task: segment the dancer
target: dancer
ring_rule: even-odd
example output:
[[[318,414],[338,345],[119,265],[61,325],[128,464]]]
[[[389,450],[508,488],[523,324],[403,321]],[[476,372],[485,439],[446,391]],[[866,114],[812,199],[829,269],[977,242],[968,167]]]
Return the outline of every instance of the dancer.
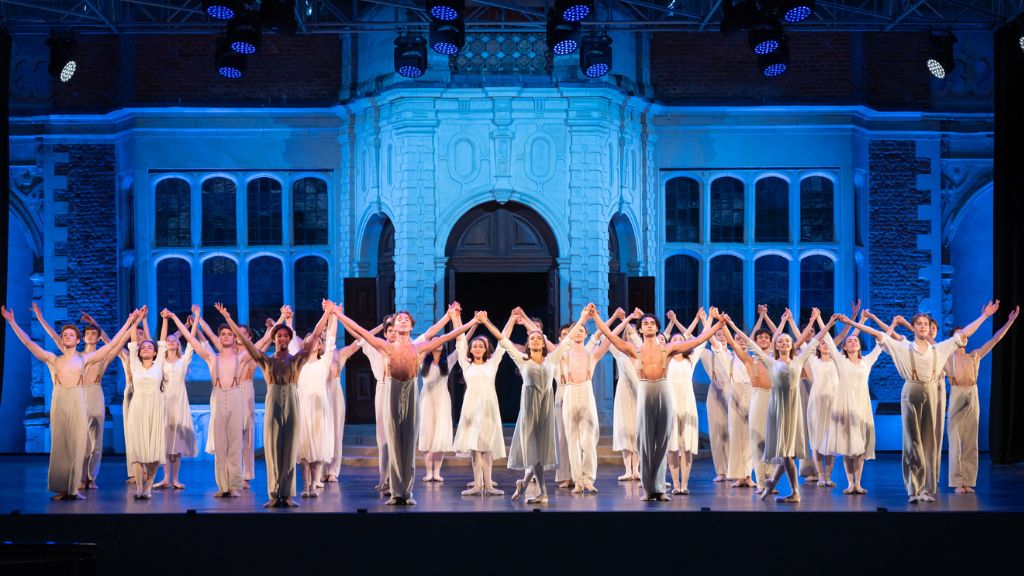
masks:
[[[136,484],[135,500],[150,500],[156,473],[160,465],[166,463],[166,403],[164,397],[164,365],[166,361],[166,342],[161,340],[156,343],[150,340],[139,340],[138,331],[132,330],[132,341],[128,343],[132,373],[132,405],[126,420],[126,449],[128,461],[133,465]],[[135,321],[144,322],[146,317],[140,316]]]
[[[408,311],[398,311],[393,318],[395,341],[391,342],[375,337],[344,314],[342,308],[338,307],[335,313],[345,328],[352,331],[389,359],[390,380],[384,390],[385,394],[386,415],[384,419],[389,457],[389,471],[391,498],[387,501],[387,505],[413,505],[417,502],[411,497],[415,471],[417,390],[416,381],[422,356],[464,333],[475,325],[483,313],[478,313],[471,323],[459,326],[443,336],[415,342],[409,337],[415,322]],[[461,309],[457,302],[451,305],[441,321],[451,317],[456,324],[462,324],[459,316]]]
[[[717,346],[716,355],[720,357],[720,363],[729,367],[728,400],[728,462],[726,476],[734,482],[729,486],[736,488],[756,488],[756,484],[751,480],[753,465],[749,432],[750,404],[752,393],[752,383],[749,371],[744,361],[745,354],[736,354],[728,344],[728,325],[716,334]]]
[[[239,383],[243,375],[242,358],[236,348],[237,336],[228,323],[219,327],[215,338],[209,340],[217,352],[201,344],[182,324],[176,315],[170,314],[169,319],[174,322],[191,347],[208,365],[212,381],[210,426],[213,438],[216,483],[218,488],[215,497],[240,497],[243,486],[243,422],[245,418],[245,399]],[[192,312],[196,323],[202,322],[201,311],[198,305],[192,305]]]
[[[422,379],[422,386],[420,396],[418,442],[418,450],[424,453],[424,466],[427,472],[422,481],[428,482],[433,481],[444,482],[440,472],[445,453],[453,450],[453,432],[451,399],[448,387],[449,364],[457,360],[457,352],[446,355],[444,349],[438,348],[425,357],[420,372]]]
[[[358,339],[352,343],[334,352],[329,373],[329,377],[327,386],[334,427],[334,452],[330,463],[325,467],[323,481],[329,483],[338,481],[343,454],[343,443],[346,408],[345,397],[345,392],[342,386],[340,376],[349,358],[360,349],[361,343]],[[375,335],[380,330],[376,328],[370,333]]]
[[[618,477],[619,481],[640,480],[639,461],[637,442],[637,389],[639,382],[639,377],[631,360],[614,346],[609,349],[615,361],[617,376],[613,407],[613,451],[621,451],[624,467],[624,474]],[[608,321],[618,318],[622,320],[612,332],[619,334],[624,328],[627,332],[627,339],[636,344],[640,339],[631,323],[641,316],[638,309],[626,318],[624,310],[619,307]]]
[[[161,311],[162,322],[160,340],[166,342],[165,361],[163,365],[164,378],[163,383],[165,406],[165,437],[166,459],[163,467],[164,475],[161,482],[154,484],[154,488],[159,489],[171,487],[176,490],[183,490],[186,486],[179,482],[179,474],[182,457],[195,457],[198,452],[195,434],[186,387],[186,377],[193,354],[193,348],[189,343],[182,355],[178,334],[167,335],[168,317],[173,314],[166,308]],[[196,333],[198,325],[191,316],[188,321],[193,338]]]
[[[92,366],[107,360],[108,356],[116,354],[127,338],[128,331],[139,316],[139,311],[133,312],[113,340],[94,352],[81,354],[76,351],[79,340],[79,330],[73,323],[62,326],[60,333],[61,343],[59,355],[42,348],[17,324],[13,312],[2,306],[0,312],[18,338],[37,359],[45,364],[50,372],[53,389],[49,414],[51,442],[48,475],[48,490],[56,493],[52,500],[85,500],[84,496],[78,492],[82,475],[88,429],[84,383],[86,370]]]
[[[980,362],[1002,339],[1014,322],[1019,313],[1019,305],[1009,315],[1007,322],[984,344],[970,353],[966,352],[967,338],[961,336],[962,344],[946,363],[946,370],[952,383],[948,415],[949,421],[949,485],[957,493],[974,493],[977,478],[978,464],[978,429],[980,413],[977,384]]]
[[[729,389],[733,376],[734,363],[726,362],[728,357],[715,353],[724,349],[725,341],[724,336],[716,332],[715,339],[700,354],[701,362],[710,379],[706,400],[706,410],[708,422],[708,432],[715,476],[713,482],[724,482],[727,477],[730,446],[728,424]]]
[[[902,459],[903,475],[909,503],[934,502],[936,497],[927,490],[928,469],[933,466],[935,446],[935,423],[932,418],[931,393],[947,359],[962,342],[962,336],[971,337],[979,326],[998,310],[999,300],[986,304],[980,317],[948,339],[933,345],[928,340],[930,329],[929,315],[922,313],[916,314],[910,322],[914,329],[914,341],[899,342],[892,337],[896,325],[903,319],[897,315],[886,334],[862,324],[850,321],[854,327],[879,339],[879,344],[892,358],[898,372],[905,380],[901,396],[901,412],[903,428],[903,455]]]
[[[547,353],[547,343],[541,331],[520,308],[513,310],[513,316],[526,327],[528,332],[527,343],[528,354],[523,356],[505,336],[499,339],[499,345],[506,350],[519,369],[523,380],[520,409],[509,453],[508,469],[524,470],[524,478],[516,481],[516,488],[511,500],[519,500],[532,479],[536,478],[539,492],[536,496],[527,498],[527,503],[547,503],[547,492],[544,480],[544,470],[553,468],[556,463],[557,454],[554,435],[554,422],[552,381],[559,368],[560,357],[568,350],[571,341],[564,339],[551,353]],[[590,312],[586,307],[571,331],[584,323]]]
[[[125,387],[122,396],[122,427],[126,438],[128,430],[128,420],[133,394],[131,362],[131,355],[125,343],[117,355],[122,367],[125,378]],[[138,334],[139,341],[151,340],[147,323],[143,322],[141,327],[135,329]],[[130,461],[126,458],[127,477],[124,484],[132,484],[136,482],[134,471],[134,467]],[[105,334],[101,333],[101,339],[106,338]]]
[[[641,472],[641,480],[645,501],[669,501],[672,497],[665,493],[665,466],[670,437],[673,431],[672,420],[674,416],[673,395],[667,384],[668,354],[675,352],[689,352],[712,337],[723,325],[716,308],[712,308],[710,314],[716,321],[715,325],[707,328],[696,338],[663,346],[656,341],[660,328],[658,320],[654,315],[646,314],[641,317],[640,330],[643,340],[640,348],[615,336],[593,308],[591,314],[599,331],[609,339],[610,343],[636,362],[637,372],[641,378],[638,390],[638,448]]]
[[[319,496],[319,485],[323,468],[335,455],[335,434],[333,416],[328,397],[327,383],[335,349],[337,318],[331,313],[326,330],[326,343],[317,333],[306,335],[301,348],[310,350],[310,358],[301,369],[298,376],[297,393],[299,407],[297,460],[301,463],[304,488],[301,494],[302,498],[315,498]]]
[[[487,336],[476,336],[469,345],[465,336],[460,336],[455,340],[458,359],[467,386],[456,434],[453,443],[456,452],[471,453],[474,476],[474,484],[462,492],[463,496],[480,495],[503,495],[503,491],[493,486],[492,473],[493,459],[506,457],[500,414],[495,387],[495,377],[501,359],[505,353],[505,348],[493,350]],[[517,317],[510,317],[503,330],[499,332],[489,321],[485,312],[479,312],[475,318],[493,333],[507,339],[513,327]],[[461,331],[461,320],[458,313],[452,316],[454,328]]]
[[[774,472],[759,495],[763,501],[774,490],[784,472],[787,476],[793,491],[789,496],[775,498],[779,503],[799,503],[800,499],[797,470],[795,459],[806,457],[806,441],[803,436],[803,413],[800,408],[799,381],[803,366],[818,344],[816,338],[794,358],[790,358],[793,348],[792,337],[782,332],[785,322],[781,321],[773,339],[775,351],[774,358],[770,357],[744,335],[740,337],[770,371],[772,382],[769,403],[765,447],[762,459],[775,465]],[[820,314],[815,308],[811,314],[812,320]],[[811,330],[809,325],[801,337],[806,337]],[[784,320],[790,316],[788,309],[783,316]]]
[[[877,343],[869,354],[862,355],[862,346],[857,330],[852,335],[838,339],[844,344],[841,354],[832,338],[822,338],[829,351],[829,357],[836,367],[838,375],[835,397],[827,426],[825,454],[842,456],[848,487],[842,492],[847,495],[867,494],[861,483],[864,461],[875,459],[875,432],[868,384],[871,369],[881,354],[882,348]],[[835,315],[848,327],[852,325],[847,315]],[[865,321],[870,312],[865,310],[861,312],[861,324]],[[820,316],[816,322],[823,328]]]
[[[696,363],[707,343],[702,343],[690,351],[670,354],[666,378],[673,395],[674,415],[674,431],[669,442],[668,461],[669,472],[672,479],[672,495],[689,495],[688,482],[692,466],[693,457],[698,453],[699,443],[699,419],[696,400],[693,390],[693,374],[696,368]],[[691,330],[685,330],[671,336],[670,343],[684,342],[691,337]],[[700,308],[695,319],[703,321],[704,329],[708,327],[706,312]],[[675,323],[675,315],[670,311],[668,317],[671,323]]]
[[[752,467],[756,474],[756,482],[752,482],[749,477],[741,484],[739,480],[733,485],[755,487],[758,493],[765,489],[766,482],[771,473],[771,464],[763,461],[762,456],[764,452],[771,382],[768,371],[764,364],[757,361],[733,338],[730,328],[740,337],[743,333],[730,319],[721,331],[725,336],[727,343],[732,350],[736,360],[741,363],[750,380],[747,427],[747,448]],[[764,351],[761,340],[767,340],[769,348],[771,340],[770,336],[766,339],[760,338],[754,343]],[[764,331],[759,328],[755,333],[760,336]]]

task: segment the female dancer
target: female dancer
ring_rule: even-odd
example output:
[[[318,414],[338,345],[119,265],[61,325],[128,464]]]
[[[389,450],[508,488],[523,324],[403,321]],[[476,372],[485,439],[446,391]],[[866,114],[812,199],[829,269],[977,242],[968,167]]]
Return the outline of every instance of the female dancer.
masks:
[[[554,425],[552,380],[557,373],[561,356],[569,349],[570,339],[563,339],[551,353],[547,353],[547,345],[543,334],[521,309],[517,308],[512,312],[513,317],[524,325],[528,332],[527,346],[528,354],[524,356],[503,334],[498,344],[506,350],[519,369],[523,379],[520,410],[509,453],[508,469],[525,470],[524,478],[516,481],[516,488],[511,500],[518,500],[532,479],[536,478],[539,489],[538,495],[527,499],[527,503],[542,503],[547,501],[547,492],[544,480],[544,470],[554,468],[557,460]],[[589,309],[585,308],[573,329],[582,324],[589,314]],[[489,330],[494,327],[487,322]]]
[[[275,348],[274,356],[268,356],[255,347],[252,342],[244,338],[238,325],[234,323],[227,309],[219,301],[215,306],[237,339],[241,340],[253,359],[262,370],[267,382],[267,394],[265,402],[264,433],[264,445],[267,473],[269,499],[263,507],[298,506],[292,498],[295,492],[295,470],[298,441],[297,430],[298,402],[296,385],[300,371],[310,358],[313,352],[312,346],[305,346],[294,356],[288,353],[288,346],[293,336],[292,330],[285,325],[278,325],[270,332]],[[311,342],[319,338],[327,323],[328,317],[334,310],[334,302],[323,300],[324,313],[314,330]]]
[[[193,457],[197,455],[196,439],[185,382],[188,370],[193,354],[192,345],[187,345],[184,354],[181,353],[180,341],[177,334],[167,335],[168,325],[168,318],[172,313],[166,308],[161,311],[162,322],[160,340],[166,342],[165,362],[163,366],[164,376],[163,384],[165,405],[165,435],[166,461],[164,465],[164,478],[152,487],[158,489],[172,487],[176,490],[184,489],[185,485],[178,481],[181,461],[181,457]],[[195,337],[198,325],[190,316],[191,336]]]
[[[771,358],[744,335],[740,337],[770,371],[772,382],[769,404],[765,448],[762,458],[776,465],[775,471],[760,495],[762,500],[766,499],[785,472],[791,485],[792,492],[789,496],[776,498],[779,503],[796,503],[800,501],[797,471],[795,459],[806,457],[806,442],[803,436],[803,414],[800,406],[799,382],[804,364],[817,346],[816,339],[795,358],[790,357],[793,348],[792,339],[789,335],[781,332],[784,322],[780,322],[780,328],[774,336],[775,357]],[[819,313],[816,308],[812,313],[813,320]],[[804,335],[809,334],[809,326]],[[789,315],[788,309],[783,318]]]
[[[468,346],[465,336],[460,335],[456,340],[456,349],[467,386],[459,423],[453,445],[456,452],[471,452],[475,485],[463,491],[461,495],[502,495],[504,492],[492,486],[492,473],[493,459],[506,457],[500,414],[495,387],[495,378],[499,363],[505,352],[504,348],[493,350],[487,336],[476,336]],[[489,321],[485,313],[479,313],[478,317],[492,332],[507,338],[515,324],[515,317],[511,317],[502,331],[498,332]],[[462,327],[460,315],[452,314],[453,326],[456,330]]]
[[[420,396],[420,413],[418,437],[418,450],[425,452],[424,463],[427,472],[422,481],[445,481],[440,472],[445,452],[451,452],[453,441],[452,411],[450,394],[448,388],[448,379],[449,363],[456,354],[446,355],[441,347],[425,357],[420,372],[423,381]]]
[[[751,482],[749,477],[743,481],[737,480],[733,487],[751,486],[756,488],[758,493],[764,489],[771,472],[769,465],[761,461],[764,450],[767,425],[769,399],[771,387],[771,380],[765,366],[753,358],[732,336],[730,328],[740,335],[744,333],[729,319],[728,325],[721,330],[737,361],[741,363],[750,379],[750,390],[748,406],[748,448],[752,467],[756,474],[756,483]],[[762,339],[758,339],[755,344],[763,349],[761,343]],[[768,346],[770,347],[771,340],[769,335]],[[760,328],[756,333],[761,334]]]
[[[79,492],[88,430],[84,384],[84,370],[117,354],[139,315],[139,311],[133,312],[113,340],[94,352],[80,355],[76,350],[79,341],[78,328],[70,323],[61,328],[61,350],[59,355],[41,348],[17,323],[12,312],[0,305],[0,313],[9,324],[17,337],[35,357],[46,365],[50,372],[53,388],[50,410],[50,423],[51,445],[48,475],[48,489],[56,493],[52,500],[85,500]]]
[[[672,390],[675,422],[673,435],[669,442],[668,465],[672,482],[672,495],[689,495],[688,484],[693,458],[698,452],[699,438],[699,424],[696,400],[693,390],[693,376],[697,360],[707,343],[701,343],[689,351],[673,353],[669,357],[667,373],[667,382]],[[671,336],[670,344],[684,342],[690,338],[690,332],[686,330]],[[705,321],[707,329],[706,314],[702,308],[698,311],[697,318]],[[676,321],[673,313],[669,317],[670,322]]]
[[[623,475],[618,477],[619,481],[640,480],[637,444],[637,389],[639,378],[631,360],[616,348],[611,346],[610,351],[616,363],[617,377],[613,408],[613,451],[621,451],[625,470]],[[627,330],[627,338],[635,344],[639,339],[631,323],[641,316],[638,310],[626,317],[623,310],[619,307],[608,320],[611,322],[616,318],[623,319],[613,331],[617,335],[624,329]]]
[[[655,316],[647,314],[641,318],[640,326],[643,342],[640,347],[623,340],[613,333],[593,308],[590,312],[598,328],[609,340],[611,344],[634,359],[641,380],[638,390],[638,420],[639,440],[638,444],[644,501],[669,501],[672,497],[665,493],[665,459],[673,429],[672,420],[674,416],[673,397],[665,378],[668,366],[667,357],[672,352],[688,352],[707,340],[724,325],[718,317],[718,310],[712,307],[710,316],[717,321],[715,325],[704,330],[697,338],[682,342],[676,342],[663,346],[658,343],[659,323]]]
[[[126,449],[128,461],[133,465],[136,484],[135,499],[150,499],[153,482],[159,466],[166,462],[166,405],[163,386],[166,343],[162,340],[155,344],[150,340],[139,341],[137,330],[133,332],[133,340],[128,344],[130,355],[133,393],[131,409],[126,422]],[[142,316],[136,321],[145,321]]]
[[[303,342],[303,348],[310,350],[310,359],[302,368],[298,377],[297,388],[299,409],[299,436],[297,457],[302,466],[304,488],[301,494],[302,498],[314,498],[319,496],[319,484],[323,467],[331,461],[335,453],[334,440],[335,435],[333,417],[328,397],[327,382],[335,348],[338,319],[332,314],[329,319],[326,331],[326,345],[317,334],[307,335]]]
[[[343,443],[346,405],[345,400],[345,393],[341,384],[340,375],[347,361],[359,349],[362,341],[358,340],[334,352],[329,374],[327,387],[334,428],[334,452],[331,460],[324,470],[323,482],[337,482],[340,474],[340,470],[343,454]],[[380,330],[370,332],[375,335]]]
[[[949,485],[957,493],[974,493],[977,478],[978,462],[978,428],[980,411],[977,384],[980,362],[1005,335],[1019,314],[1019,305],[1009,315],[1007,322],[984,344],[970,353],[966,352],[967,338],[962,337],[962,344],[947,361],[946,370],[952,384],[948,411],[949,425]]]

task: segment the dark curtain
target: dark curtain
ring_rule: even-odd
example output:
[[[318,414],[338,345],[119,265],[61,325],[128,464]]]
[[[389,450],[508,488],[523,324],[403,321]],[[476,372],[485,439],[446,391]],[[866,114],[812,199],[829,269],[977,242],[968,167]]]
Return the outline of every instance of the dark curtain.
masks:
[[[1019,251],[1024,249],[1024,228],[1019,221],[1024,209],[1024,165],[1021,161],[1020,151],[1024,144],[1024,54],[1018,42],[1024,21],[1021,15],[1016,23],[997,30],[995,37],[995,145],[994,172],[994,296],[1002,301],[1002,307],[993,320],[995,327],[1001,326],[1014,306],[1024,303],[1024,278]],[[990,413],[990,451],[993,462],[1003,464],[1024,460],[1024,348],[1024,332],[1018,322],[994,351]]]

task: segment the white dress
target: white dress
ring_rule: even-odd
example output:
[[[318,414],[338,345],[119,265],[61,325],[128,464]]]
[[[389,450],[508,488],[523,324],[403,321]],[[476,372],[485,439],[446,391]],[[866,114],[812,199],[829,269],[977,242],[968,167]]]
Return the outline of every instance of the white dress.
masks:
[[[871,368],[882,352],[882,347],[878,345],[866,355],[862,356],[859,363],[854,363],[837,349],[833,342],[826,340],[831,356],[838,372],[838,383],[831,417],[829,421],[828,442],[825,453],[834,455],[851,456],[863,455],[867,459],[875,459],[875,432],[868,384]]]
[[[433,362],[428,369],[427,374],[422,377],[422,386],[420,394],[418,441],[418,450],[425,452],[452,452],[453,436],[452,413],[451,397],[448,388],[448,375],[442,375],[439,366]]]
[[[457,452],[466,453],[472,451],[489,452],[495,460],[506,456],[499,406],[495,388],[495,379],[498,366],[506,350],[499,346],[484,364],[471,363],[468,354],[468,342],[463,334],[456,339],[456,349],[467,387],[464,399],[457,432],[454,439],[454,448]]]
[[[785,458],[806,458],[806,441],[803,430],[803,416],[800,399],[800,380],[803,366],[818,344],[817,337],[800,351],[799,355],[788,363],[773,359],[752,342],[748,347],[768,369],[772,382],[769,402],[765,446],[762,461],[782,464]]]
[[[179,454],[183,457],[193,457],[197,455],[198,450],[192,417],[185,383],[185,379],[194,351],[189,344],[180,358],[173,362],[164,362],[163,368],[164,382],[165,424],[165,447],[168,454]]]
[[[506,350],[519,369],[523,380],[521,392],[520,410],[510,448],[507,467],[511,469],[525,470],[539,464],[545,469],[554,469],[558,463],[555,439],[555,419],[561,415],[554,412],[554,394],[551,381],[559,372],[559,361],[572,342],[567,337],[539,364],[523,356],[509,340],[503,339],[499,341],[499,345]]]
[[[673,397],[674,415],[673,433],[669,441],[669,452],[687,452],[694,455],[698,454],[699,438],[699,420],[695,395],[693,389],[693,375],[696,367],[695,360],[699,358],[706,344],[702,343],[691,351],[688,358],[673,358],[669,360],[666,378]]]
[[[299,436],[297,458],[299,462],[331,462],[334,457],[334,434],[333,411],[328,397],[327,381],[335,347],[335,336],[328,334],[326,345],[320,358],[307,362],[302,368],[298,377],[297,387],[299,408]]]
[[[829,422],[831,421],[838,383],[838,373],[835,364],[831,361],[823,361],[812,352],[807,362],[813,377],[813,382],[808,399],[808,405],[806,414],[810,448],[820,454],[828,454],[829,436]]]
[[[166,459],[165,430],[166,412],[164,395],[161,389],[165,359],[166,343],[160,340],[153,364],[148,369],[144,368],[138,356],[138,346],[133,342],[128,344],[132,375],[132,390],[131,408],[128,414],[125,442],[128,462],[144,464],[149,463],[165,463]]]
[[[617,370],[617,383],[614,396],[613,411],[613,451],[627,451],[638,452],[637,436],[638,432],[637,392],[639,381],[632,359],[620,351],[614,346],[610,346],[609,351],[615,359]]]

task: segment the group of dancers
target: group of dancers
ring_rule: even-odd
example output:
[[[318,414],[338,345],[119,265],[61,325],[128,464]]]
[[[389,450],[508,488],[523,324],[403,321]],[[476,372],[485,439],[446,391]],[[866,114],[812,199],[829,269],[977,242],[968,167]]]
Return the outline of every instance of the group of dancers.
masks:
[[[821,487],[831,487],[834,456],[842,456],[848,495],[867,493],[861,484],[864,461],[874,458],[874,427],[868,385],[871,368],[884,350],[902,375],[903,475],[910,503],[936,500],[947,405],[945,379],[952,384],[948,405],[950,486],[957,492],[973,492],[977,477],[979,404],[976,385],[980,361],[1008,331],[1020,309],[982,347],[966,352],[967,339],[998,309],[998,301],[988,303],[975,321],[937,342],[937,323],[926,314],[894,318],[888,325],[854,302],[852,313],[823,318],[816,308],[802,330],[787,308],[776,325],[762,304],[749,336],[718,309],[702,310],[684,327],[670,310],[665,332],[655,315],[617,310],[605,321],[592,303],[584,307],[575,323],[561,327],[558,344],[546,339],[541,323],[516,307],[500,331],[482,311],[465,324],[457,301],[422,335],[413,340],[414,317],[401,310],[370,331],[346,316],[342,307],[324,299],[322,316],[311,334],[296,339],[287,305],[257,343],[219,302],[215,307],[225,320],[214,334],[195,305],[186,322],[164,309],[159,341],[150,340],[145,307],[132,313],[112,339],[85,313],[85,331],[66,323],[57,335],[34,306],[35,316],[58,346],[58,354],[43,349],[20,328],[10,310],[1,311],[17,336],[50,371],[54,386],[50,412],[51,446],[48,486],[57,499],[82,499],[81,490],[94,488],[102,451],[104,401],[100,380],[114,357],[120,358],[126,375],[124,424],[127,461],[138,499],[149,499],[153,488],[185,489],[177,479],[181,460],[199,452],[184,383],[193,352],[209,364],[212,383],[209,450],[214,454],[218,497],[238,497],[254,476],[254,372],[261,369],[267,384],[264,424],[264,445],[269,499],[264,506],[295,506],[297,463],[303,467],[303,497],[316,497],[325,482],[337,481],[340,472],[345,410],[340,374],[348,358],[359,349],[368,357],[376,382],[375,406],[380,467],[376,489],[389,495],[388,504],[412,504],[417,449],[424,453],[425,481],[442,481],[441,468],[445,453],[469,454],[474,477],[462,495],[503,495],[492,478],[493,460],[507,457],[508,468],[525,472],[511,498],[539,504],[548,500],[545,471],[556,470],[555,483],[575,493],[596,493],[598,421],[592,378],[599,361],[610,350],[618,366],[613,418],[613,449],[622,453],[625,470],[619,481],[640,481],[645,501],[666,501],[687,493],[693,457],[698,453],[699,423],[692,378],[699,360],[710,377],[706,414],[716,483],[730,479],[734,488],[752,487],[766,500],[786,474],[792,491],[777,502],[800,502],[798,474]],[[505,354],[515,363],[522,378],[520,412],[507,453],[495,387],[498,366]],[[447,368],[458,363],[467,387],[457,429],[453,432]],[[353,345],[335,348],[338,323],[357,338]],[[528,331],[525,346],[508,340],[516,324]],[[862,354],[860,332],[876,339],[871,353]],[[443,346],[454,339],[456,352],[446,356]],[[497,341],[473,333],[482,325]],[[841,322],[845,329],[834,339],[830,330]],[[906,339],[896,331],[901,326],[912,330]],[[587,324],[592,321],[596,329],[588,340]],[[164,480],[153,483],[162,464]]]

